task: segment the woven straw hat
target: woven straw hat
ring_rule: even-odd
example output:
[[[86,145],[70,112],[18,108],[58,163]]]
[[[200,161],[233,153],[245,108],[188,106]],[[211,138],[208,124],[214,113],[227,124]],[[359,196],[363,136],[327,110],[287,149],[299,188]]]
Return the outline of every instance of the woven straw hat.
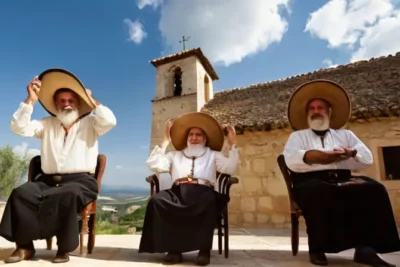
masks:
[[[207,139],[206,145],[213,150],[217,151],[221,151],[224,143],[224,133],[222,128],[216,119],[210,115],[202,112],[192,112],[181,115],[174,120],[170,132],[171,142],[175,149],[179,151],[184,149],[187,145],[187,141],[189,130],[192,128],[201,128],[205,132]]]
[[[41,82],[41,85],[38,97],[39,101],[46,111],[50,113],[52,116],[56,116],[57,111],[55,103],[53,98],[55,93],[58,89],[65,88],[71,89],[73,91],[80,97],[79,116],[82,117],[87,115],[95,108],[95,104],[91,102],[91,101],[82,82],[73,74],[63,69],[52,68],[54,69],[49,69],[41,73],[38,78]]]
[[[300,86],[292,95],[289,101],[287,113],[288,119],[291,126],[294,130],[300,130],[309,128],[307,118],[307,106],[311,99],[323,99],[330,103],[332,109],[332,113],[330,119],[330,128],[335,129],[339,129],[345,126],[347,123],[351,114],[351,104],[349,96],[343,87],[333,82],[328,80],[313,80],[315,81],[308,82]]]

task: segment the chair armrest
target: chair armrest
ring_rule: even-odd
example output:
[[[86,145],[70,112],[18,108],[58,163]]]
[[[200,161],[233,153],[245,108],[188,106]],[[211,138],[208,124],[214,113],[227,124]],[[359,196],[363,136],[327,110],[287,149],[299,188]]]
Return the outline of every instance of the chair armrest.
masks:
[[[237,184],[239,183],[239,177],[233,176],[231,176],[228,182],[230,185]]]
[[[221,173],[217,172],[217,178],[218,192],[222,194],[230,196],[229,195],[230,191],[230,187],[234,184],[236,184],[239,182],[239,178],[225,173]]]
[[[145,179],[147,183],[148,182],[150,184],[150,188],[151,194],[152,195],[159,192],[160,188],[159,180],[156,174],[152,174],[154,175],[147,176]],[[154,189],[155,187],[155,191]]]
[[[153,176],[148,176],[145,178],[146,182],[151,183],[149,184],[153,183]]]

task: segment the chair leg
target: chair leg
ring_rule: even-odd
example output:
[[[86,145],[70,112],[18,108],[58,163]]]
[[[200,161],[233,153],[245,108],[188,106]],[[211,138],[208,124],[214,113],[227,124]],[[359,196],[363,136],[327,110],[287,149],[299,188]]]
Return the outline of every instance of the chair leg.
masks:
[[[51,237],[46,239],[47,246],[47,250],[52,250],[52,244],[53,238]]]
[[[222,238],[223,234],[222,229],[222,225],[221,220],[222,220],[221,216],[219,216],[217,224],[218,232],[218,250],[219,254],[222,254]]]
[[[293,256],[296,256],[298,252],[299,246],[299,218],[297,214],[298,213],[291,213],[291,221],[292,229],[291,238],[292,252]]]
[[[95,230],[96,218],[96,214],[92,214],[91,216],[90,214],[89,220],[88,227],[89,225],[88,238],[88,244],[87,246],[88,254],[92,254],[95,244]]]
[[[228,214],[227,207],[224,213],[224,222],[223,220],[224,228],[224,246],[225,258],[228,258],[229,256],[229,225]]]
[[[85,209],[82,213],[82,228],[80,234],[80,255],[83,255],[84,249],[84,237],[85,235],[88,231],[88,218],[86,210]]]
[[[83,255],[84,239],[84,233],[81,232],[80,235],[80,255]]]

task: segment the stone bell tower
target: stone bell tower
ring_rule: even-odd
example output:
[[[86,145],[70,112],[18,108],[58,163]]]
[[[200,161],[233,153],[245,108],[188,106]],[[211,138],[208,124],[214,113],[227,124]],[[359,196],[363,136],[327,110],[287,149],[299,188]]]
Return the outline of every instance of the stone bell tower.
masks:
[[[218,76],[208,59],[204,56],[200,48],[187,50],[151,61],[152,65],[156,67],[156,90],[154,99],[152,101],[152,124],[150,146],[150,152],[156,144],[160,144],[163,140],[166,123],[168,119],[174,118],[184,113],[199,111],[209,100],[213,98],[213,85],[212,81],[217,80]]]

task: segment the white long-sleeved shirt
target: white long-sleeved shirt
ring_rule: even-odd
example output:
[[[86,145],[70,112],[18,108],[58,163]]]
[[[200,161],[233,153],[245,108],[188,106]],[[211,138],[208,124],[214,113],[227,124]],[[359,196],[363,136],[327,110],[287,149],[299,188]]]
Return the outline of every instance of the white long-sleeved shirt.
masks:
[[[359,170],[373,164],[373,157],[371,152],[368,148],[352,131],[345,129],[333,130],[335,129],[330,129],[324,138],[323,144],[320,136],[317,135],[310,129],[309,129],[292,132],[285,146],[283,154],[287,165],[289,169],[295,172],[306,172],[331,169],[340,169]],[[324,165],[320,164],[306,164],[303,160],[305,153],[309,150],[331,151],[335,148],[338,148],[344,146],[357,150],[357,154],[355,157],[345,160]]]
[[[98,151],[98,137],[110,131],[116,124],[116,119],[112,111],[108,108],[102,105],[97,106],[92,113],[86,116],[74,124],[70,129],[64,144],[65,131],[59,119],[52,116],[46,117],[39,120],[31,120],[31,116],[33,112],[33,104],[20,103],[19,107],[12,117],[11,124],[11,130],[16,134],[26,137],[35,137],[41,139],[41,165],[43,172],[47,174],[89,172],[94,174],[97,163]]]
[[[194,164],[194,178],[208,180],[214,185],[216,181],[216,171],[232,175],[235,174],[239,164],[238,148],[234,145],[229,152],[229,155],[227,159],[221,152],[214,151],[207,147],[205,154],[195,159]],[[160,173],[165,172],[170,172],[172,181],[186,177],[191,173],[192,165],[192,160],[184,156],[183,151],[172,151],[165,153],[168,143],[164,143],[162,147],[158,146],[155,146],[146,163],[151,171]]]

